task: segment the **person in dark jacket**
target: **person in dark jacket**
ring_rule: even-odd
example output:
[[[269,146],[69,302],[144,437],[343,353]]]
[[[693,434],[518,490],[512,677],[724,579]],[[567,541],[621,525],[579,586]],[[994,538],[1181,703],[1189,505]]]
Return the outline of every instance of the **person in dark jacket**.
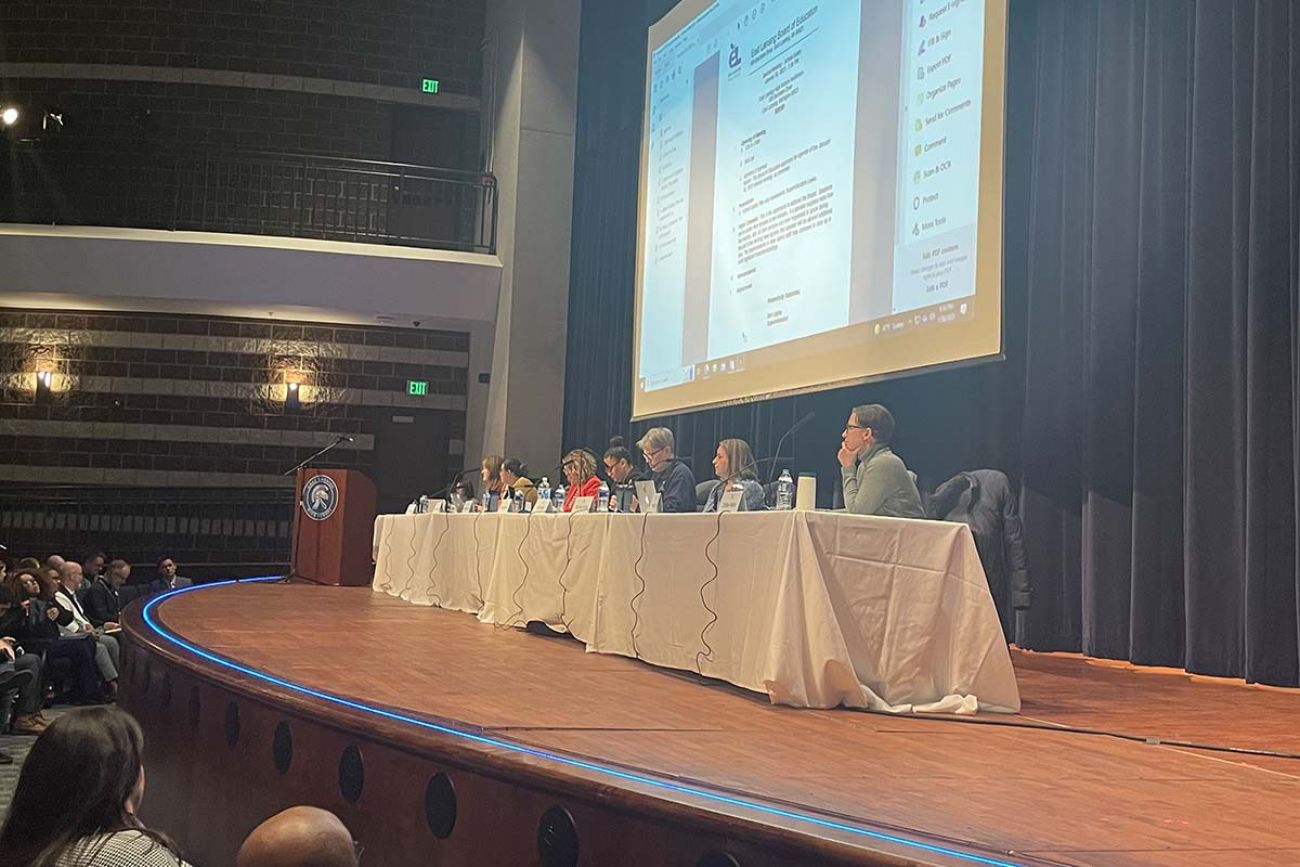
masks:
[[[109,564],[107,570],[95,579],[93,584],[86,590],[83,605],[90,622],[96,627],[117,628],[120,623],[121,609],[124,603],[120,593],[130,575],[131,566],[125,561],[116,559]]]
[[[60,625],[65,626],[73,621],[72,612],[61,608],[44,598],[39,581],[39,573],[21,572],[8,584],[19,601],[0,621],[0,636],[10,638],[30,652],[42,656],[42,668],[47,671],[52,666],[68,666],[70,700],[78,704],[99,700],[101,693],[95,661],[93,640],[88,636],[61,637]],[[38,708],[36,715],[43,722]]]
[[[939,486],[930,498],[927,514],[932,518],[964,523],[970,527],[1007,640],[1015,639],[1015,611],[1029,609],[1031,602],[1031,587],[1021,521],[1008,477],[999,470],[981,469],[961,473]]]
[[[658,512],[696,512],[695,479],[691,470],[685,463],[677,459],[674,454],[675,441],[672,431],[664,427],[650,428],[637,444],[652,472],[656,491],[659,495]]]

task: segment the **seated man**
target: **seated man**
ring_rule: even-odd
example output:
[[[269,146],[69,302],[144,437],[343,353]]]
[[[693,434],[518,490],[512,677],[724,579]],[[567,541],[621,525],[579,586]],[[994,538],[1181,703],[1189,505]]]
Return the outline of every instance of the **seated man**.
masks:
[[[909,518],[925,518],[918,489],[903,462],[889,447],[896,427],[893,417],[884,406],[873,404],[856,407],[850,415],[842,435],[842,446],[837,456],[842,469],[843,496],[846,510],[854,514]]]
[[[106,571],[94,579],[92,584],[85,592],[83,602],[86,614],[93,626],[111,629],[118,628],[120,621],[120,614],[123,602],[119,592],[129,577],[131,566],[125,561],[116,558],[108,566]]]
[[[178,566],[174,559],[168,555],[158,560],[156,585],[150,592],[163,592],[193,586],[191,579],[178,575]]]
[[[249,834],[238,851],[235,867],[357,867],[360,851],[346,827],[333,813],[315,807],[299,806],[287,809],[264,821]]]
[[[656,491],[659,495],[659,512],[696,512],[695,479],[691,470],[685,463],[675,458],[674,452],[675,442],[673,432],[663,426],[649,429],[637,444],[652,472]]]

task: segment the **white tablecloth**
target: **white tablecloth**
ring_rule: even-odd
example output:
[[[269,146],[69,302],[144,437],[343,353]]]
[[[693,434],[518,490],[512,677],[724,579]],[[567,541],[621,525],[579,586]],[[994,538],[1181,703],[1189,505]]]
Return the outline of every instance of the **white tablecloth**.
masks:
[[[768,694],[773,702],[803,707],[849,707],[896,711],[1019,711],[1020,698],[1007,647],[969,529],[963,524],[798,511],[723,514],[383,515],[376,520],[374,589],[414,603],[470,612],[486,623],[520,626],[533,619],[572,633],[593,652],[622,654],[663,666],[695,672]]]

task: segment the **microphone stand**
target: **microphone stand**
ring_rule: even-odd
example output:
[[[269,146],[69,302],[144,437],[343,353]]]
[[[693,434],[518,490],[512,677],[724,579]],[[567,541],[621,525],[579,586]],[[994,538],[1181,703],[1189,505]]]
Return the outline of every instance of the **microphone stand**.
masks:
[[[776,448],[771,458],[765,459],[773,464],[768,473],[768,483],[770,484],[775,473],[776,463],[779,459],[780,451],[785,442],[788,438],[807,424],[815,417],[815,411],[810,411],[793,424],[782,436],[779,440]],[[764,461],[760,461],[756,463],[761,463]]]
[[[284,576],[279,583],[289,583],[295,578],[301,578],[296,569],[298,548],[302,526],[305,517],[297,514],[301,507],[300,498],[301,494],[295,481],[293,499],[293,537],[291,541],[291,560],[289,573]],[[308,457],[292,468],[284,472],[282,476],[294,475],[313,461],[345,442],[355,442],[354,438],[346,435],[339,435],[336,440]]]

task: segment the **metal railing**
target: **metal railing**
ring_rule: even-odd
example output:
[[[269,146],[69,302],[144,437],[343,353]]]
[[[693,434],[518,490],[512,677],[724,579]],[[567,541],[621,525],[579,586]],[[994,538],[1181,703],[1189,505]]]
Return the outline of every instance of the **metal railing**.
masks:
[[[496,181],[493,175],[405,164],[314,155],[231,150],[163,153],[76,149],[15,141],[0,158],[0,222],[239,233],[361,242],[495,253],[497,209]]]
[[[233,577],[248,574],[275,574],[284,572],[289,558],[292,489],[238,488],[129,488],[125,487],[16,485],[0,488],[0,542],[8,548],[8,557],[43,556],[53,552],[74,558],[93,547],[135,563],[135,571],[150,575],[159,556],[174,556],[190,577]]]

